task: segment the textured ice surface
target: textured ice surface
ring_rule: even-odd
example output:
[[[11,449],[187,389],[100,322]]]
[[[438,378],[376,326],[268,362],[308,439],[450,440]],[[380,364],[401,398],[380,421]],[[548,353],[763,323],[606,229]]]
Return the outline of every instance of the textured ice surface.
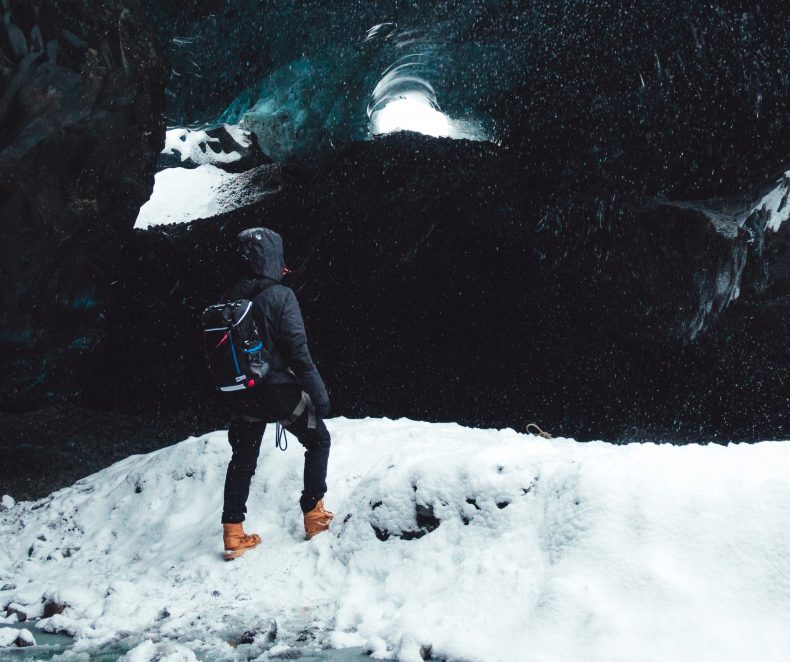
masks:
[[[0,584],[12,580],[16,587],[1,594],[41,617],[45,599],[70,606],[39,625],[77,634],[76,652],[138,639],[139,651],[232,660],[231,638],[277,618],[279,647],[307,640],[317,645],[364,646],[376,657],[418,661],[429,645],[435,657],[470,660],[554,660],[618,661],[785,660],[790,640],[790,442],[722,446],[582,443],[567,439],[546,440],[508,430],[481,430],[406,420],[328,420],[333,437],[327,504],[337,515],[330,532],[305,543],[298,504],[303,456],[296,444],[285,454],[274,449],[273,428],[267,431],[249,502],[248,529],[262,533],[263,545],[232,564],[221,561],[220,510],[228,448],[226,432],[211,433],[147,455],[131,457],[38,502],[23,502],[0,514]]]

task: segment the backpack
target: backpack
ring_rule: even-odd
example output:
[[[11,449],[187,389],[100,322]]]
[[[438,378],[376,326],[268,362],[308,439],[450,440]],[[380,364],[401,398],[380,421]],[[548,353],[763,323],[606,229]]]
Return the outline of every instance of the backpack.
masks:
[[[202,315],[204,349],[207,363],[217,391],[228,392],[246,390],[265,382],[269,376],[272,360],[271,356],[264,346],[252,313],[253,302],[246,298],[214,305],[205,309]]]

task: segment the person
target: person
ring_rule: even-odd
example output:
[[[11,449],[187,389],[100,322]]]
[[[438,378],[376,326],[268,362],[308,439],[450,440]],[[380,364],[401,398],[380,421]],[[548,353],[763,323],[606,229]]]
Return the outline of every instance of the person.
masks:
[[[305,534],[308,540],[329,527],[334,514],[324,509],[323,498],[327,490],[326,477],[331,438],[323,419],[329,414],[330,402],[326,387],[310,355],[302,315],[294,292],[280,281],[286,272],[281,235],[267,228],[252,228],[238,234],[241,252],[248,274],[228,293],[228,300],[249,299],[253,304],[251,311],[264,344],[272,358],[269,376],[264,384],[232,394],[231,419],[228,436],[233,453],[226,474],[222,519],[225,559],[232,560],[261,543],[259,534],[245,534],[243,527],[251,480],[255,472],[262,439],[267,423],[278,422],[305,447],[304,481],[300,504],[304,517]]]

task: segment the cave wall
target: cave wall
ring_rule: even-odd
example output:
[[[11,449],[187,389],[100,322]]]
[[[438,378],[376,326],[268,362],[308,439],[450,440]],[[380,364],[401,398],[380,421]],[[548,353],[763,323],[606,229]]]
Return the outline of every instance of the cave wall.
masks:
[[[96,374],[91,400],[106,407],[122,403],[141,413],[153,405],[165,415],[188,407],[217,414],[224,406],[211,392],[199,347],[199,314],[208,303],[218,301],[239,273],[234,248],[238,231],[262,223],[283,234],[288,265],[295,270],[288,282],[297,292],[306,318],[313,353],[331,389],[335,414],[405,416],[488,426],[523,426],[536,418],[552,430],[580,438],[753,439],[787,432],[784,384],[790,369],[786,316],[790,300],[782,272],[790,225],[768,233],[761,251],[749,241],[746,231],[724,237],[703,212],[667,204],[579,197],[548,201],[524,179],[523,164],[506,149],[485,143],[433,139],[411,133],[350,145],[326,160],[284,166],[281,192],[256,204],[212,219],[136,233],[125,257],[123,296],[109,314],[113,333],[103,372],[128,376],[122,382],[108,383]],[[742,293],[727,309],[708,311],[703,334],[689,335],[709,297],[723,296],[733,270],[741,272]],[[134,269],[137,264],[158,264],[157,271]],[[147,342],[134,343],[144,332]]]
[[[104,309],[107,298],[113,296],[114,261],[124,243],[128,241],[139,207],[151,194],[157,152],[162,148],[163,132],[164,84],[167,70],[164,56],[136,1],[91,3],[69,0],[34,2],[4,0],[0,42],[2,69],[0,84],[0,256],[2,267],[0,319],[3,366],[0,387],[4,407],[24,407],[49,393],[74,396],[83,388],[81,365],[94,359],[93,351],[104,335]]]
[[[168,84],[168,114],[172,123],[214,121],[236,98],[235,111],[264,99],[288,100],[280,126],[268,126],[274,144],[288,143],[287,154],[305,154],[365,135],[367,102],[386,68],[405,56],[421,54],[417,73],[434,87],[439,104],[448,115],[482,122],[489,134],[518,151],[550,187],[562,181],[587,191],[616,189],[682,198],[732,195],[758,187],[787,168],[788,123],[786,54],[790,51],[790,36],[785,29],[790,13],[786,3],[701,3],[690,0],[622,2],[603,0],[516,2],[505,0],[334,2],[242,2],[215,0],[211,2],[149,3],[148,9],[175,65]],[[386,22],[392,26],[366,41],[368,28]]]

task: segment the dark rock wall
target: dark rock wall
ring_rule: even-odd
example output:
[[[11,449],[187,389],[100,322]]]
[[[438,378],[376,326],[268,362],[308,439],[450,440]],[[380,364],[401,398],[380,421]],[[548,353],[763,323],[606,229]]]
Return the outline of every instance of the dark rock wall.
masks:
[[[784,262],[751,252],[743,235],[723,236],[702,212],[659,203],[562,197],[552,202],[524,177],[523,164],[507,150],[483,143],[431,139],[409,133],[349,146],[321,162],[284,167],[282,191],[258,204],[211,219],[138,233],[129,248],[119,304],[108,314],[114,331],[102,372],[128,376],[112,385],[95,375],[91,400],[98,404],[173,412],[188,407],[221,415],[223,406],[209,392],[198,344],[199,315],[206,303],[217,300],[235,277],[234,241],[237,231],[260,223],[283,233],[292,283],[302,304],[315,357],[331,389],[336,414],[406,416],[483,425],[522,426],[535,419],[551,430],[583,438],[752,439],[787,434],[785,382],[789,377],[786,280],[779,285]],[[765,288],[742,274],[743,295],[693,340],[689,335],[705,293],[735,266],[754,261],[761,277],[775,284]],[[778,233],[768,232],[765,251],[781,253],[790,233],[786,223]],[[134,269],[137,264],[158,264],[157,271]]]
[[[597,192],[625,190],[677,199],[732,195],[762,186],[787,168],[790,134],[788,92],[790,76],[783,62],[790,49],[790,37],[782,27],[788,21],[788,7],[777,4],[757,4],[748,8],[732,3],[702,3],[685,1],[624,3],[607,1],[533,4],[527,11],[528,23],[541,25],[523,45],[523,78],[517,86],[503,94],[508,138],[552,182],[561,177],[575,188]]]
[[[1,397],[5,407],[24,407],[48,392],[74,396],[83,386],[81,367],[94,358],[93,349],[104,335],[104,305],[113,288],[115,259],[129,236],[138,211],[152,190],[156,156],[163,142],[163,91],[166,69],[164,57],[136,2],[58,0],[27,2],[4,0],[0,38],[2,70],[0,81],[0,256],[2,267],[0,320],[3,361]]]

